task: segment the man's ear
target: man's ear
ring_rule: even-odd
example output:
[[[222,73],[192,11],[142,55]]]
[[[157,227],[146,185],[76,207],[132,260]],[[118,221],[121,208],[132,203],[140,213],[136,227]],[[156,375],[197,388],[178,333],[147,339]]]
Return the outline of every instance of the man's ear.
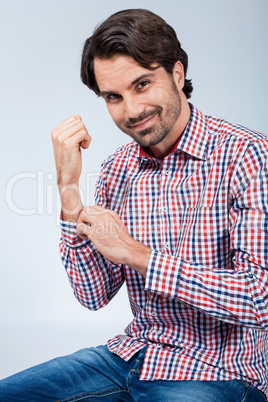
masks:
[[[184,86],[185,81],[184,68],[181,62],[179,61],[178,61],[174,64],[173,73],[173,78],[178,89],[178,90],[182,90]]]

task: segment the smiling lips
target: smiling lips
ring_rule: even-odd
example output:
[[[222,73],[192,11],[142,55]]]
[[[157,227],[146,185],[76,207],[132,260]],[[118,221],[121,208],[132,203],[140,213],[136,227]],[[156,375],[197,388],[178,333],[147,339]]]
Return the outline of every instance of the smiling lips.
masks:
[[[147,126],[154,118],[157,115],[155,114],[148,119],[142,122],[138,123],[134,125],[132,125],[132,128],[143,128]]]
[[[144,117],[146,118],[140,119],[134,123],[129,122],[127,125],[128,128],[135,129],[142,129],[147,127],[157,115],[157,112],[152,115]]]

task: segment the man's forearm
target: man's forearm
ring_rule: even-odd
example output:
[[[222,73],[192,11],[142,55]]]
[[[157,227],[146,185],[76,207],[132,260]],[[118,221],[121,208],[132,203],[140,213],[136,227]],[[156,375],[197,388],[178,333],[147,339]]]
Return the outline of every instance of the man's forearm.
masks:
[[[62,218],[63,220],[76,223],[81,212],[83,208],[83,204],[82,203],[78,184],[73,184],[71,185],[59,185],[59,190],[61,199],[62,213]]]
[[[66,120],[51,132],[55,160],[57,172],[57,177],[62,206],[62,217],[64,221],[77,222],[79,215],[82,211],[83,207],[80,195],[78,182],[81,174],[82,167],[81,148],[88,149],[91,139],[84,125],[80,116],[75,115]]]

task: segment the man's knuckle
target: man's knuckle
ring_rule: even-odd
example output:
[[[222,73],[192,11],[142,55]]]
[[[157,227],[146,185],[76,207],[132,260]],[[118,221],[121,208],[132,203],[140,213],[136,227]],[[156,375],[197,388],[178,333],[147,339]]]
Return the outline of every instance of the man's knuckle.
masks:
[[[70,144],[68,140],[69,139],[65,139],[61,141],[60,141],[62,145],[63,148],[67,150],[69,148]]]
[[[116,217],[118,216],[117,212],[113,210],[110,211],[111,215],[111,216]]]
[[[57,129],[53,129],[51,133],[52,140],[55,140],[57,136],[58,132]]]
[[[113,217],[114,215],[113,216],[113,211],[109,210],[108,209],[105,213],[105,215],[109,218]]]
[[[79,121],[76,126],[77,129],[81,131],[84,130],[86,131],[84,124],[80,121]]]

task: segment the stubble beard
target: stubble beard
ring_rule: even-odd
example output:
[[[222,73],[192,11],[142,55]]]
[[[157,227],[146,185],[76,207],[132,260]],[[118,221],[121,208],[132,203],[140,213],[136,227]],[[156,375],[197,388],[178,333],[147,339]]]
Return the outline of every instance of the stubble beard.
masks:
[[[164,108],[160,106],[156,106],[147,110],[137,117],[138,118],[130,119],[122,124],[124,126],[118,125],[118,126],[123,132],[131,137],[135,141],[143,147],[147,148],[158,144],[165,138],[167,137],[176,122],[181,114],[181,98],[178,90],[172,77],[172,90],[170,95],[170,99],[165,107],[166,111],[164,115]],[[144,121],[148,118],[155,116],[153,115],[158,115],[159,123],[143,130],[137,130],[131,129],[132,125]]]

